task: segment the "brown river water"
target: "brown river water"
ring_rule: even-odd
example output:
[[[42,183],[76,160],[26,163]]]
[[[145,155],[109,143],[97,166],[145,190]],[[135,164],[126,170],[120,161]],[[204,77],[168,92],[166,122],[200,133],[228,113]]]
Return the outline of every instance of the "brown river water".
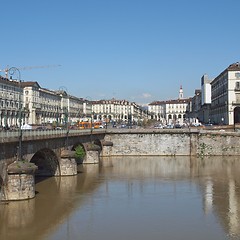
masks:
[[[44,179],[36,179],[36,197],[30,200],[5,203],[0,203],[0,240],[31,240],[35,239],[54,240],[148,240],[203,240],[240,239],[240,157],[213,157],[201,159],[186,157],[115,157],[102,159],[102,165],[80,165],[78,175],[69,177],[55,177]]]

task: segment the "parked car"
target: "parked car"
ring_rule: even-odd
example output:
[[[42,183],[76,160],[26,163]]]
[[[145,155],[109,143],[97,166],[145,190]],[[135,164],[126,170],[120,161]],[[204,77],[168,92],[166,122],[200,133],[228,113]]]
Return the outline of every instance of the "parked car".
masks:
[[[192,123],[191,126],[196,127],[198,127],[202,125],[201,123]]]
[[[166,125],[165,124],[164,128],[171,129],[175,128],[174,127],[174,125],[170,124]]]
[[[163,129],[163,127],[160,123],[159,125],[155,125],[154,128],[157,129]]]
[[[47,130],[47,127],[43,126],[40,126],[35,129],[36,130]]]

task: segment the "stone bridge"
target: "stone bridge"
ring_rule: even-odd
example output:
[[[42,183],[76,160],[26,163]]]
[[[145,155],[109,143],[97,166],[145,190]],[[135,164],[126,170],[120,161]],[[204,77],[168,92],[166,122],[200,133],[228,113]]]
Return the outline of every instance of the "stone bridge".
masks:
[[[122,156],[126,155],[133,156],[161,156],[219,156],[240,155],[240,133],[223,131],[221,129],[217,131],[211,131],[195,129],[161,129],[157,130],[153,129],[101,129],[93,131],[87,130],[72,130],[68,132],[63,130],[47,131],[24,131],[21,139],[18,132],[0,132],[1,149],[0,154],[0,181],[1,191],[0,200],[15,200],[33,198],[35,195],[35,190],[34,176],[56,176],[73,175],[77,174],[77,162],[75,158],[75,147],[81,145],[84,149],[87,155],[78,163],[98,163],[101,156]],[[21,159],[24,161],[18,161],[18,149],[21,144]]]
[[[40,175],[48,176],[67,175],[73,175],[65,173],[66,169],[61,166],[61,159],[63,158],[74,157],[74,150],[76,146],[81,145],[85,149],[86,157],[82,160],[86,163],[93,163],[98,162],[98,159],[91,158],[88,153],[90,152],[92,146],[95,145],[94,148],[98,150],[99,153],[103,154],[104,146],[105,142],[104,141],[105,131],[103,130],[91,132],[87,130],[66,132],[62,130],[53,131],[23,131],[21,142],[21,158],[25,161],[35,163],[39,167],[38,171]],[[0,161],[1,169],[17,160],[19,148],[19,132],[1,132],[0,138],[1,144]],[[48,163],[46,164],[46,159]]]
[[[105,130],[100,129],[92,131],[88,130],[72,130],[68,132],[63,130],[36,131],[8,132],[1,132],[0,137],[1,144],[0,161],[0,170],[1,198],[3,200],[17,200],[35,197],[34,186],[34,175],[47,177],[54,176],[62,176],[77,175],[77,163],[98,163],[100,156],[104,156],[109,154],[109,149],[113,143],[104,142]],[[75,154],[75,148],[80,145],[84,149],[85,153],[84,158],[76,159]],[[13,188],[10,186],[17,186],[17,188]],[[21,151],[18,150],[20,146]]]

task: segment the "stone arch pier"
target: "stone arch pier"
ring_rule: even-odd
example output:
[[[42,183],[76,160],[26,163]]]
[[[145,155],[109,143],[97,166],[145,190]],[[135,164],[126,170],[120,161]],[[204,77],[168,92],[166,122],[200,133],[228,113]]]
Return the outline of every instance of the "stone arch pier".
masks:
[[[41,149],[35,153],[30,161],[31,162],[35,164],[38,167],[35,173],[36,176],[47,176],[45,177],[54,176],[59,176],[60,174],[60,169],[58,157],[53,150],[46,148],[42,149]]]

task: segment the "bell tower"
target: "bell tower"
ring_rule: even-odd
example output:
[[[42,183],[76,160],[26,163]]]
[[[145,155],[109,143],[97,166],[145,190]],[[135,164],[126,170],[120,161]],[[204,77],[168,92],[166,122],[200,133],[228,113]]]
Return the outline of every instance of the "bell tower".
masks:
[[[182,85],[180,86],[179,95],[179,99],[183,99],[183,92]]]

